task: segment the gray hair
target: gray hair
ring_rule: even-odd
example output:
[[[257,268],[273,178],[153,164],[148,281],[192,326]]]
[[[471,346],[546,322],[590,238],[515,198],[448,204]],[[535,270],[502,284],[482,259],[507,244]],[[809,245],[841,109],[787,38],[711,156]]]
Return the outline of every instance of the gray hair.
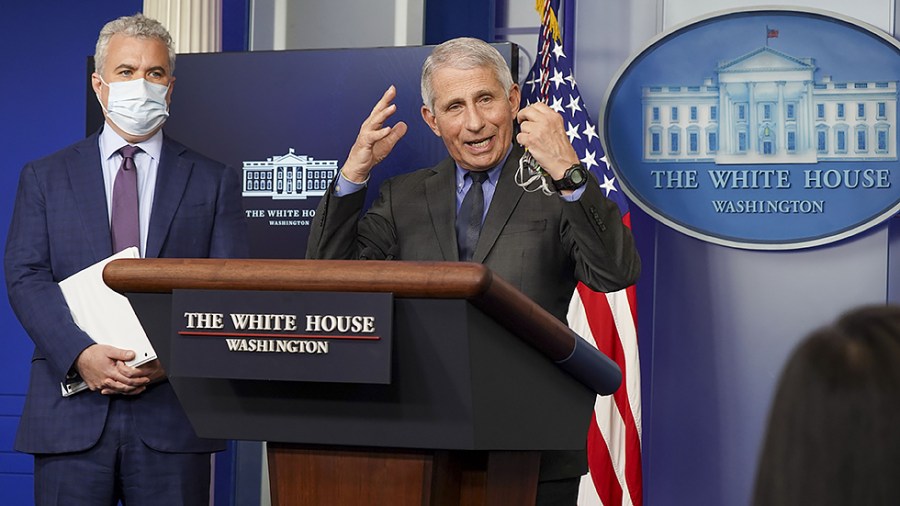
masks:
[[[513,81],[509,67],[504,59],[496,49],[484,41],[475,38],[461,37],[444,42],[436,47],[423,63],[421,79],[421,92],[423,103],[428,110],[433,112],[434,100],[433,75],[438,69],[449,68],[464,70],[479,68],[487,68],[492,69],[507,98],[510,90],[513,85]]]
[[[102,76],[107,55],[109,42],[113,35],[120,34],[131,37],[157,39],[166,45],[168,49],[169,67],[169,74],[174,73],[176,56],[173,41],[168,31],[159,21],[145,16],[140,13],[130,16],[124,16],[109,22],[101,29],[95,48],[94,61],[96,71]]]

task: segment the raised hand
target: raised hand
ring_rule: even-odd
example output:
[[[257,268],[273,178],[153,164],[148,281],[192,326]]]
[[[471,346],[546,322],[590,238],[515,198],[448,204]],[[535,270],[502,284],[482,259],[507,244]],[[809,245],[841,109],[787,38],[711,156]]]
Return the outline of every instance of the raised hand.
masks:
[[[392,126],[384,126],[385,121],[396,111],[396,105],[392,103],[396,95],[396,89],[392,84],[386,91],[361,126],[358,136],[348,155],[347,159],[341,170],[344,177],[353,182],[362,183],[367,179],[373,167],[387,157],[395,145],[405,134],[408,128],[406,124],[401,121]]]
[[[529,150],[535,159],[556,181],[564,176],[566,170],[574,164],[579,163],[579,159],[567,136],[564,126],[562,117],[545,104],[538,102],[518,111],[517,118],[520,123],[520,132],[517,136],[516,141]]]

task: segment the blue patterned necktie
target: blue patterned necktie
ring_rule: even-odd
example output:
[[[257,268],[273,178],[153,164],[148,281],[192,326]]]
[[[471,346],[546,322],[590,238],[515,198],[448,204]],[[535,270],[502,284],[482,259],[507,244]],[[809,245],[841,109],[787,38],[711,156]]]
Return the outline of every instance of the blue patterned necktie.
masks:
[[[459,256],[460,261],[472,261],[476,245],[481,231],[484,212],[484,197],[483,184],[488,178],[487,172],[479,172],[469,171],[467,176],[471,178],[472,183],[462,202],[458,212],[456,224]]]

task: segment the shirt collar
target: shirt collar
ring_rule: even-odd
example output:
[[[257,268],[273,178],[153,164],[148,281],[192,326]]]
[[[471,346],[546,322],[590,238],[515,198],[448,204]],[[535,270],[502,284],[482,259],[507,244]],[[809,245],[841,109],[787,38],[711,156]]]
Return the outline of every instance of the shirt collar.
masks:
[[[102,160],[109,160],[121,147],[130,144],[126,141],[112,129],[104,125],[99,138],[99,144]],[[158,161],[161,153],[163,136],[161,129],[148,139],[139,143],[133,145],[140,147],[142,151]]]
[[[500,162],[499,164],[487,171],[488,176],[488,180],[492,185],[496,187],[502,167],[504,166],[512,149],[512,144],[506,154]],[[458,163],[455,164],[456,170],[456,175],[457,189],[461,190],[465,183],[465,176],[469,171],[460,167]]]

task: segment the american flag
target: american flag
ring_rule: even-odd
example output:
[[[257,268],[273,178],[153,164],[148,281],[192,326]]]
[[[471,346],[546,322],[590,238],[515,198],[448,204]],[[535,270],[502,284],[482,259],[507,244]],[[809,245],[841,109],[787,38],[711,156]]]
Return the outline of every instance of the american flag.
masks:
[[[589,430],[587,444],[589,472],[582,480],[578,503],[583,506],[599,504],[606,506],[642,505],[641,431],[640,374],[637,338],[636,292],[634,286],[612,293],[598,293],[579,283],[571,301],[568,314],[569,326],[619,365],[623,374],[623,384],[613,396],[597,397]],[[560,0],[536,0],[542,17],[542,26],[535,63],[523,84],[522,107],[542,100],[562,116],[568,137],[585,167],[596,176],[606,196],[618,204],[625,226],[631,227],[628,205],[607,162],[595,125],[589,117],[572,73],[572,62],[562,49],[557,13]]]

